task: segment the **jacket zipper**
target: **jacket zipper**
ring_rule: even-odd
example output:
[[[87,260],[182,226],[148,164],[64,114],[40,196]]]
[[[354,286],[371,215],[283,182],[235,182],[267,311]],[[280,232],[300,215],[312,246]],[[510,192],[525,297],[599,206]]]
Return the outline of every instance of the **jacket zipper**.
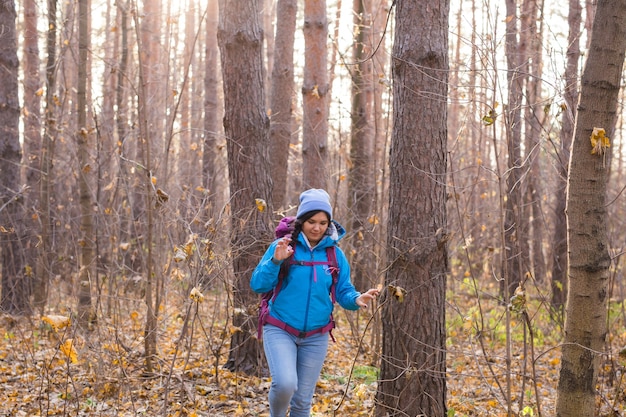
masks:
[[[315,275],[315,271],[316,265],[312,265],[311,272],[309,279],[309,284],[308,288],[307,301],[304,320],[303,329],[304,332],[308,331],[307,329],[309,314],[311,297],[312,289],[313,278]],[[310,261],[314,261],[314,253],[313,249],[309,249]]]

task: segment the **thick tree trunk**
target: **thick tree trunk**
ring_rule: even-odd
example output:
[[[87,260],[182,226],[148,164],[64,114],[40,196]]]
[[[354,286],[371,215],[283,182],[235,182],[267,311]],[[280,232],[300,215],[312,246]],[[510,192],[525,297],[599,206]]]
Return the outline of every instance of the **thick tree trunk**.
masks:
[[[222,59],[222,68],[225,102],[224,130],[227,143],[231,209],[233,218],[231,236],[234,279],[232,286],[235,311],[232,322],[237,330],[231,337],[229,358],[225,366],[230,370],[256,374],[261,374],[263,361],[259,342],[256,338],[256,309],[259,297],[250,290],[249,277],[260,259],[273,235],[270,227],[271,199],[271,180],[269,174],[269,121],[265,109],[265,98],[263,78],[262,34],[259,22],[258,4],[260,0],[220,0],[220,17],[218,31],[218,42]],[[265,200],[269,206],[264,210],[257,210],[255,199]]]
[[[390,188],[387,254],[389,265],[386,276],[387,292],[382,302],[383,346],[376,412],[376,416],[446,416],[446,392],[445,299],[447,264],[446,174],[447,170],[447,102],[440,97],[447,97],[448,51],[448,23],[449,3],[445,0],[430,3],[428,8],[419,0],[404,0],[396,4],[396,26],[393,56],[393,96],[394,114],[390,162]]]
[[[602,0],[598,2],[589,51],[581,80],[581,91],[578,105],[575,132],[569,169],[567,200],[567,215],[569,252],[568,265],[569,289],[566,307],[565,338],[563,345],[556,411],[558,417],[590,416],[597,415],[595,404],[597,374],[600,367],[606,340],[606,324],[609,272],[611,261],[607,231],[608,214],[606,200],[606,194],[611,158],[610,149],[598,133],[598,128],[604,129],[606,137],[611,141],[614,137],[619,92],[626,49],[626,0]]]

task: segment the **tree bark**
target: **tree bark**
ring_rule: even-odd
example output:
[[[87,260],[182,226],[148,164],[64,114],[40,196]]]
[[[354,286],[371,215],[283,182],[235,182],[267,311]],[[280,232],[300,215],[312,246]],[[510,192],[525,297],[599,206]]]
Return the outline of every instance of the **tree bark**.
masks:
[[[353,54],[354,65],[351,72],[352,84],[351,133],[348,196],[349,216],[351,220],[350,230],[354,237],[351,241],[354,251],[352,263],[354,282],[357,288],[368,288],[375,284],[376,276],[375,269],[371,262],[374,258],[369,250],[373,240],[369,234],[371,230],[369,219],[372,214],[372,209],[376,192],[375,188],[374,143],[373,118],[374,118],[373,97],[374,89],[372,77],[372,59],[368,56],[373,49],[370,43],[372,30],[372,11],[367,8],[364,0],[354,0],[353,7],[353,21],[355,38]]]
[[[269,121],[265,109],[265,98],[263,74],[262,33],[259,21],[258,5],[260,0],[220,0],[220,16],[218,30],[218,42],[221,54],[225,104],[224,128],[227,145],[230,189],[230,201],[233,221],[231,227],[231,244],[234,278],[232,285],[235,312],[232,322],[236,329],[231,338],[231,351],[226,365],[227,369],[253,374],[261,374],[263,365],[261,346],[256,337],[256,309],[259,297],[250,290],[249,278],[273,236],[270,226],[271,199],[271,180],[269,174]],[[255,199],[262,199],[268,204],[264,210],[257,210]]]
[[[271,118],[270,128],[271,166],[271,174],[273,182],[272,204],[277,208],[282,207],[286,202],[289,157],[291,140],[294,130],[293,112],[294,94],[294,66],[293,57],[297,10],[297,0],[278,0],[277,5],[275,47],[273,70],[271,74],[271,100],[270,104]]]
[[[565,210],[566,202],[566,189],[568,174],[568,165],[570,157],[570,149],[574,132],[575,107],[578,99],[578,75],[579,71],[578,64],[580,57],[580,31],[582,20],[582,8],[579,0],[569,0],[568,25],[568,45],[566,67],[564,77],[565,82],[564,97],[565,103],[562,114],[562,125],[559,137],[561,142],[558,151],[557,167],[559,174],[556,192],[556,205],[554,219],[554,231],[552,241],[553,255],[551,273],[551,280],[552,294],[551,303],[555,311],[562,317],[567,295],[567,222]]]
[[[40,63],[37,24],[38,20],[37,5],[36,0],[24,0],[23,4],[24,22],[23,62],[24,66],[24,106],[23,110],[24,136],[24,151],[23,164],[26,170],[25,180],[29,190],[26,206],[33,210],[24,217],[25,221],[30,223],[28,228],[29,232],[27,237],[29,241],[25,250],[25,263],[27,275],[30,279],[33,298],[33,306],[42,313],[46,303],[47,295],[48,274],[41,261],[45,255],[38,241],[41,237],[41,221],[42,205],[40,199],[39,187],[42,179],[42,172],[41,97]]]
[[[93,318],[91,291],[92,282],[95,278],[95,232],[93,223],[94,209],[94,199],[92,193],[93,183],[90,179],[94,173],[93,161],[90,155],[91,147],[90,141],[91,129],[87,122],[87,85],[88,69],[89,25],[90,13],[88,0],[79,0],[78,6],[79,44],[78,76],[76,112],[77,118],[77,131],[75,136],[78,147],[78,181],[81,218],[80,226],[81,232],[80,248],[78,302],[77,308],[79,325],[86,329]]]
[[[29,294],[29,287],[24,275],[23,206],[23,190],[20,190],[20,177],[21,149],[19,139],[19,126],[18,65],[15,3],[11,0],[0,2],[0,25],[3,29],[2,42],[0,42],[0,162],[0,240],[2,291],[0,302],[0,309],[8,313],[21,315],[30,313]]]
[[[567,199],[567,230],[569,249],[568,265],[569,289],[566,307],[565,336],[557,394],[557,417],[598,415],[595,407],[596,383],[606,341],[608,289],[611,261],[607,231],[608,218],[606,196],[611,158],[610,148],[603,145],[603,140],[595,148],[592,143],[598,128],[604,129],[609,141],[614,138],[618,99],[626,49],[626,0],[600,0],[597,5],[592,32],[589,52],[581,79],[581,90],[578,104],[574,138],[570,160]]]
[[[303,162],[303,188],[326,188],[328,177],[327,167],[328,151],[327,145],[328,137],[328,113],[329,87],[327,61],[327,49],[328,25],[325,0],[307,0],[304,4],[304,23],[305,57],[304,76],[302,89],[303,105],[303,144],[302,148]]]
[[[526,52],[518,40],[519,35],[517,25],[518,21],[515,0],[506,0],[507,17],[506,24],[506,46],[507,72],[508,104],[504,111],[506,127],[506,139],[508,156],[507,160],[505,224],[505,245],[503,249],[505,265],[503,269],[500,289],[503,302],[506,303],[519,284],[527,261],[528,253],[526,239],[528,227],[528,221],[525,217],[522,195],[521,173],[522,169],[522,117],[523,87],[525,75],[521,67],[526,64]]]
[[[217,43],[218,9],[218,4],[214,1],[210,1],[207,6],[206,31],[205,67],[204,82],[204,128],[202,172],[203,186],[208,193],[209,203],[208,217],[217,202],[218,180],[218,172],[217,167],[218,161],[219,113],[220,107],[218,103],[219,99],[218,92],[219,51]]]
[[[446,275],[448,271],[447,254],[446,174],[447,170],[447,102],[441,98],[447,97],[449,4],[447,0],[431,2],[427,8],[420,0],[404,0],[396,4],[396,25],[393,52],[393,125],[390,159],[390,186],[387,255],[389,265],[386,275],[387,292],[382,300],[383,346],[376,412],[376,416],[446,416],[446,388],[445,303]]]

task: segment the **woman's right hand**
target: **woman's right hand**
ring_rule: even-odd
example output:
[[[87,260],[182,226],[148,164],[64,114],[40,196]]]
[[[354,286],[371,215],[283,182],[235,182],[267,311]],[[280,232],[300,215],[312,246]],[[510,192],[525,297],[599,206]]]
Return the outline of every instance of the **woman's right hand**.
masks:
[[[293,248],[290,246],[291,238],[287,237],[282,237],[284,238],[280,239],[276,246],[273,257],[277,261],[282,261],[290,257],[293,253]]]

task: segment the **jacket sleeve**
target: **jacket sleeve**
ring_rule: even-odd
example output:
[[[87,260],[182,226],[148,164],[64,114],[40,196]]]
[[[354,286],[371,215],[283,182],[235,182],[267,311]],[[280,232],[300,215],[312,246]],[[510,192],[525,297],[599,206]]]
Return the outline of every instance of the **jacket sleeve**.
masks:
[[[358,310],[359,307],[356,303],[356,299],[362,294],[356,290],[350,279],[350,266],[342,250],[338,247],[336,247],[336,254],[339,271],[339,275],[336,290],[336,299],[340,306],[347,310]]]
[[[278,284],[278,278],[281,262],[277,264],[272,259],[277,242],[276,240],[269,247],[263,256],[261,260],[253,272],[250,283],[250,286],[253,291],[257,293],[264,293],[273,289]]]

